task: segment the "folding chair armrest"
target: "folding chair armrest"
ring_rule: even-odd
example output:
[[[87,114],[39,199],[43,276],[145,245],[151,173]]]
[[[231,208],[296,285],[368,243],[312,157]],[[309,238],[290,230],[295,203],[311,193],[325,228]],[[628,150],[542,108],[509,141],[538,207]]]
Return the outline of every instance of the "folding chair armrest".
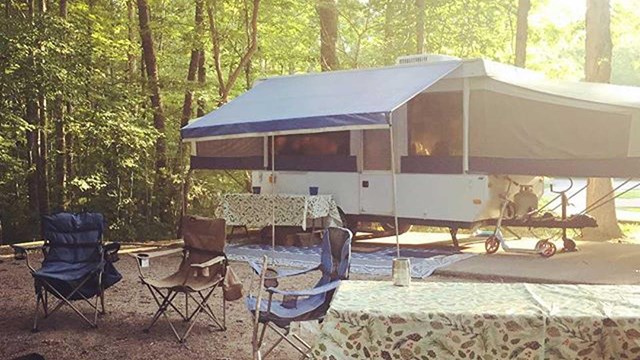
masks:
[[[203,263],[195,264],[191,264],[191,267],[196,268],[206,268],[214,265],[218,263],[224,262],[226,260],[225,257],[221,256],[217,256],[217,257]]]
[[[335,289],[339,286],[340,282],[341,281],[337,280],[321,286],[310,289],[289,291],[281,290],[274,288],[267,288],[266,290],[271,293],[286,296],[293,296],[297,297],[304,296],[310,296],[322,294]]]
[[[111,242],[103,245],[104,257],[106,260],[113,263],[119,260],[118,252],[119,252],[121,246],[120,243],[116,242]]]
[[[29,256],[28,254],[30,250],[42,250],[46,247],[41,245],[37,246],[23,246],[12,244],[11,247],[14,251],[16,255],[21,254],[25,255],[24,256],[24,260],[26,260],[26,264],[29,269],[31,272],[35,272],[35,270],[31,265],[29,261]],[[19,259],[21,258],[17,257],[15,258]]]
[[[276,279],[301,275],[314,271],[318,270],[319,266],[314,267],[306,269],[298,270],[277,270],[268,266],[268,269],[276,273],[275,275],[271,275],[267,273],[266,277],[264,278],[268,280],[272,279]],[[252,268],[256,274],[261,274],[262,270],[262,265],[256,262],[249,262],[249,264]]]
[[[170,255],[176,253],[181,252],[184,250],[181,248],[175,248],[173,249],[164,250],[149,252],[145,252],[131,253],[130,255],[134,257],[139,259],[142,258],[155,258]]]

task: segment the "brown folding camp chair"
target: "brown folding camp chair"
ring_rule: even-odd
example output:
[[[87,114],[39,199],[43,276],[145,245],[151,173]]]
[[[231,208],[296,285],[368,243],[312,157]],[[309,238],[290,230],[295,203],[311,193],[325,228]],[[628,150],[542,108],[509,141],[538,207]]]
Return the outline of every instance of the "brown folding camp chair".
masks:
[[[149,326],[143,330],[147,333],[161,316],[165,317],[179,342],[183,343],[193,328],[199,313],[206,313],[221,330],[226,330],[225,324],[226,318],[226,302],[222,295],[222,322],[216,316],[208,303],[211,296],[217,288],[222,288],[223,280],[226,273],[228,263],[224,250],[226,239],[224,220],[187,216],[182,219],[184,246],[179,248],[148,253],[138,253],[133,255],[138,259],[138,267],[142,283],[146,285],[158,306],[157,310]],[[142,263],[151,259],[176,253],[182,252],[183,256],[177,272],[160,279],[151,279],[144,276],[142,267]],[[177,312],[185,322],[191,323],[181,336],[167,314],[169,307]],[[184,308],[180,309],[175,300],[179,294],[184,294]],[[189,308],[189,301],[195,302],[195,307],[190,313]]]

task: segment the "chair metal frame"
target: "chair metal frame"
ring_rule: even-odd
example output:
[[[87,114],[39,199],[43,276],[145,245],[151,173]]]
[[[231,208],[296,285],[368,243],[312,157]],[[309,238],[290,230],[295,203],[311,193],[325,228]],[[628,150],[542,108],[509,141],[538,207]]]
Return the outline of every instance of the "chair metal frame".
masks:
[[[277,289],[279,284],[278,279],[306,274],[315,271],[321,270],[321,264],[310,269],[287,271],[278,271],[268,267],[269,258],[265,255],[261,264],[250,263],[256,273],[260,275],[255,310],[251,312],[254,317],[252,343],[253,360],[265,360],[279,344],[285,341],[301,354],[301,359],[310,358],[311,345],[299,336],[291,331],[291,322],[316,321],[322,322],[324,315],[306,314],[297,320],[290,320],[286,326],[279,326],[272,320],[268,320],[268,315],[262,318],[261,301],[263,288],[267,293],[267,306],[265,314],[270,314],[274,295],[281,295],[284,301],[296,301],[300,297],[308,297],[325,293],[336,290],[342,280],[348,279],[349,267],[347,267],[345,277],[333,280],[326,284],[301,291],[285,291]],[[268,328],[277,334],[278,338],[263,354],[261,349],[264,344],[265,333]],[[351,242],[353,235],[351,231],[344,228],[339,228],[348,234],[346,241]],[[258,327],[262,323],[262,330]]]
[[[34,278],[36,293],[36,301],[34,313],[34,323],[31,331],[35,333],[39,331],[38,325],[40,304],[41,305],[45,320],[64,305],[68,305],[76,314],[92,328],[97,328],[98,316],[106,314],[104,296],[105,290],[103,287],[102,279],[104,272],[103,268],[98,269],[85,275],[66,297],[59,292],[55,287],[44,279],[40,277],[33,276],[37,271],[29,261],[29,251],[36,250],[41,250],[45,259],[51,244],[46,240],[42,246],[35,246],[25,247],[18,245],[11,245],[14,250],[17,254],[23,255],[30,272]],[[88,281],[94,278],[94,276],[97,276],[99,291],[96,297],[95,304],[93,303],[79,291]],[[103,244],[102,239],[96,245],[102,258],[109,256],[114,258],[113,262],[117,261],[117,253],[120,247],[118,243]],[[82,300],[94,309],[93,317],[93,321],[86,317],[78,307],[74,306],[73,301]],[[49,309],[49,292],[59,299],[58,303]],[[80,295],[82,299],[71,300],[70,298],[76,294]]]
[[[137,261],[140,280],[148,289],[159,309],[154,314],[151,323],[142,332],[149,333],[151,329],[157,322],[161,315],[166,319],[173,333],[177,338],[179,343],[185,343],[188,336],[195,325],[198,315],[204,312],[222,331],[226,331],[226,300],[222,295],[222,320],[218,319],[208,302],[210,298],[216,290],[222,286],[228,265],[228,259],[224,253],[209,260],[203,263],[195,264],[191,264],[191,268],[196,269],[204,269],[219,263],[222,265],[222,273],[220,279],[209,287],[199,291],[188,291],[187,286],[188,274],[186,274],[181,286],[173,288],[166,289],[166,293],[161,289],[156,287],[149,283],[149,278],[144,275],[141,264],[141,260],[157,258],[175,254],[182,252],[182,262],[185,261],[190,250],[185,247],[159,251],[131,254]],[[191,322],[181,335],[167,314],[169,307],[177,312],[184,322]],[[185,297],[183,313],[173,302],[180,293],[183,293]],[[196,308],[191,312],[189,312],[189,299],[196,303]],[[195,297],[194,292],[200,297],[200,301]]]

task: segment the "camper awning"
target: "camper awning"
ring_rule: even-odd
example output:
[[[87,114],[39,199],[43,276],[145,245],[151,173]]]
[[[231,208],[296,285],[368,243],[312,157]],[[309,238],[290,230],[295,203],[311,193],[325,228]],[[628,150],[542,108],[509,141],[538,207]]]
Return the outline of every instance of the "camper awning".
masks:
[[[225,105],[182,128],[181,133],[183,139],[204,140],[258,136],[346,130],[388,128],[388,115],[394,110],[450,73],[461,65],[463,61],[447,61],[419,66],[397,66],[384,68],[331,72],[318,74],[298,75],[271,78],[261,81],[250,90]]]

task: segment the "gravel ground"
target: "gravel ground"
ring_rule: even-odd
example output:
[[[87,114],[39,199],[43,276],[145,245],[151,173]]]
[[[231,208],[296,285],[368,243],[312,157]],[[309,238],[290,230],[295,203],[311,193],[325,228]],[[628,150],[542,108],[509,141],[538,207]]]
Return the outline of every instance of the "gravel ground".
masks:
[[[251,318],[242,300],[227,303],[227,331],[220,331],[210,325],[209,318],[201,314],[185,345],[179,345],[166,321],[161,319],[148,334],[141,332],[157,308],[149,292],[139,281],[137,267],[133,258],[124,254],[116,265],[124,279],[106,292],[107,314],[100,318],[98,328],[92,329],[77,317],[70,308],[65,307],[40,323],[40,333],[31,333],[35,300],[31,278],[24,261],[17,261],[6,255],[0,258],[0,353],[0,359],[10,359],[31,353],[38,353],[50,359],[251,359]],[[175,269],[179,262],[179,255],[152,260],[150,271],[152,275],[161,275]],[[244,283],[245,293],[254,277],[246,264],[234,261],[231,266]],[[272,359],[298,359],[299,355],[286,344],[282,344],[274,352]],[[319,327],[312,325],[294,329],[311,343]],[[311,286],[317,281],[317,275],[311,274],[299,277],[296,287]],[[219,290],[210,302],[215,310],[220,310],[221,294]],[[185,323],[178,321],[177,313],[169,316],[176,320],[178,330],[182,329]],[[354,275],[351,279],[377,279],[372,277]],[[281,288],[292,288],[292,283],[283,282]],[[80,304],[87,314],[91,312],[88,305]],[[35,255],[29,255],[37,262],[42,259]],[[439,281],[439,277],[432,277],[427,281]],[[267,336],[271,341],[276,338]]]

